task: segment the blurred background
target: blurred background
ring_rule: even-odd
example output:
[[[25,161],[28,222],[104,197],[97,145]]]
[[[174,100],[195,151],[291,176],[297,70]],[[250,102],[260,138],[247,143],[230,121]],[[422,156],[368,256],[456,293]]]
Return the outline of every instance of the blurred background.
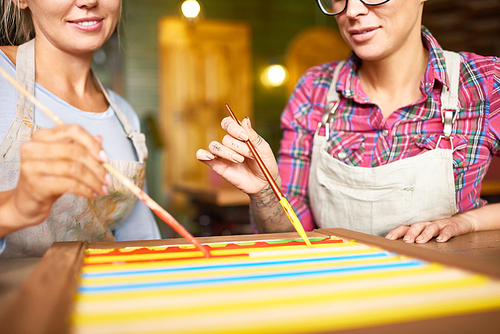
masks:
[[[345,58],[350,51],[339,35],[335,20],[322,14],[314,0],[123,0],[123,19],[114,35],[94,56],[94,68],[104,84],[126,98],[135,109],[141,119],[142,129],[148,139],[147,181],[149,194],[192,233],[197,236],[240,234],[253,233],[249,223],[248,210],[248,197],[226,183],[195,158],[197,148],[205,148],[211,140],[221,140],[223,134],[219,122],[228,115],[224,106],[227,102],[240,120],[249,115],[253,126],[270,144],[276,154],[281,136],[279,117],[297,80],[307,68],[321,63]],[[500,55],[500,0],[428,0],[424,8],[424,23],[445,49],[456,51],[469,51],[484,55]],[[491,201],[497,201],[500,193],[500,164],[495,160],[488,173],[481,195]],[[163,222],[158,221],[162,236],[168,238],[177,236]]]

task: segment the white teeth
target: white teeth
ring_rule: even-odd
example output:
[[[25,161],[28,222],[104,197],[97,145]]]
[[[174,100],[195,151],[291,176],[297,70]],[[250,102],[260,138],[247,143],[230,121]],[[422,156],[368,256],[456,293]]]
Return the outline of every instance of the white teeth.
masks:
[[[89,26],[93,25],[98,23],[98,21],[83,21],[81,22],[77,22],[78,25]]]

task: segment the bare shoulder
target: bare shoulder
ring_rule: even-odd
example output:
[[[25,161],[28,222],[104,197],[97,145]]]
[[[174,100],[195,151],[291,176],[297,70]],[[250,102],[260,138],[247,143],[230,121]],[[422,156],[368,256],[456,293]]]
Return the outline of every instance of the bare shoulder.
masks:
[[[16,58],[18,46],[7,45],[5,46],[0,46],[0,50],[2,50],[6,55],[13,63],[14,64],[16,64]]]

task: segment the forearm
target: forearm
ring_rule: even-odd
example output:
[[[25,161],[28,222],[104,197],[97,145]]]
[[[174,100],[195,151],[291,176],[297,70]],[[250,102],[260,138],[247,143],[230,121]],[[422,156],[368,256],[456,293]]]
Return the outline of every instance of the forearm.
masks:
[[[250,205],[250,213],[255,226],[260,233],[271,232],[287,232],[294,231],[293,226],[287,216],[273,191],[269,185],[258,194],[249,196],[251,200]]]

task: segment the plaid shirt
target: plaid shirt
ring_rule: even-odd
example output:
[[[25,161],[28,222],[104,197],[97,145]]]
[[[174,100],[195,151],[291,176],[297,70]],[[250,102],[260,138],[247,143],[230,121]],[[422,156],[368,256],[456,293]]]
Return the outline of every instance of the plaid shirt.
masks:
[[[422,97],[413,104],[396,110],[386,120],[376,105],[372,103],[363,91],[357,73],[359,59],[352,53],[340,72],[336,88],[340,95],[340,104],[332,120],[328,148],[330,155],[351,166],[375,167],[424,153],[435,148],[439,138],[444,133],[440,109],[441,87],[449,83],[445,74],[445,63],[442,49],[427,29],[422,27],[423,40],[430,53],[428,65],[420,86]],[[481,183],[493,155],[500,155],[500,60],[495,57],[484,57],[469,53],[460,53],[462,58],[459,85],[459,112],[453,127],[453,144],[455,149],[453,162],[457,209],[462,211],[484,205],[485,201],[480,198]],[[314,221],[310,210],[307,189],[314,134],[324,112],[327,96],[335,67],[339,62],[335,61],[310,68],[298,82],[282,114],[281,125],[284,132],[279,153],[279,172],[282,179],[282,190],[307,230],[314,229]],[[449,140],[441,140],[440,148],[450,148]]]

